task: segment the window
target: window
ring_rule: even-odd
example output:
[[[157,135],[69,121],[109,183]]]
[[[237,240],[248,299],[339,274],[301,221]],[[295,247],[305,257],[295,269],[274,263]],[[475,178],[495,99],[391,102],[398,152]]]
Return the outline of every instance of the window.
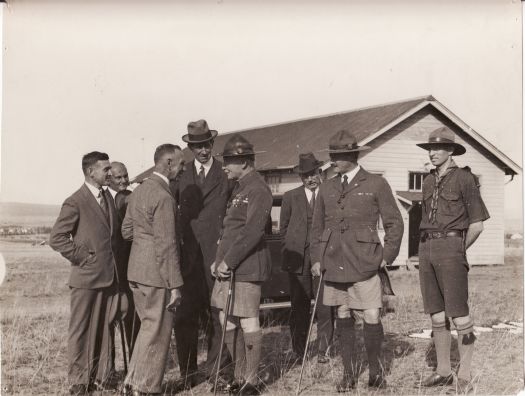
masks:
[[[429,173],[423,172],[410,172],[409,175],[409,188],[408,186],[409,191],[422,191],[423,182],[426,177]]]
[[[266,182],[270,188],[273,195],[274,194],[279,193],[279,189],[281,182],[281,174],[275,173],[266,173],[264,176]]]

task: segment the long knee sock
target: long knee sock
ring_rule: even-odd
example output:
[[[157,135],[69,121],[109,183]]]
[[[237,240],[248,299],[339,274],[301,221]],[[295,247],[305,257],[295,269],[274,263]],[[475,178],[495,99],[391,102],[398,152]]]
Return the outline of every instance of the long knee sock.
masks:
[[[258,383],[257,378],[258,369],[261,358],[262,330],[259,330],[254,332],[243,332],[245,347],[246,360],[246,364],[245,381],[254,384]]]
[[[338,318],[336,323],[344,371],[344,377],[349,380],[354,379],[358,376],[359,371],[357,367],[357,363],[355,347],[355,320],[352,318]]]
[[[234,371],[234,375],[236,379],[241,380],[244,378],[245,374],[246,358],[245,351],[245,347],[243,335],[239,328],[234,328],[236,329],[226,331],[225,336],[225,343],[229,351],[235,366]]]
[[[471,374],[470,374],[472,358],[474,349],[474,342],[476,338],[473,332],[473,324],[471,320],[468,324],[462,325],[457,326],[458,338],[458,346],[460,357],[460,364],[459,369],[457,374],[459,378],[464,379],[470,381],[471,379]]]
[[[368,358],[369,368],[369,378],[378,375],[382,375],[382,369],[381,364],[379,359],[382,347],[382,343],[384,338],[384,334],[383,327],[381,322],[376,324],[371,324],[364,322],[364,338],[365,346]]]
[[[434,342],[436,352],[437,360],[437,366],[436,373],[444,377],[451,375],[451,363],[450,356],[451,340],[450,325],[447,319],[446,322],[432,323],[432,334]]]

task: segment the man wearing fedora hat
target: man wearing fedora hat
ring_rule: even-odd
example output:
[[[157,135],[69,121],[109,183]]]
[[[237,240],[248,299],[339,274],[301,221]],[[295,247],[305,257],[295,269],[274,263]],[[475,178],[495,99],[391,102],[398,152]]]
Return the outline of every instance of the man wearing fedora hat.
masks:
[[[384,178],[365,171],[357,162],[359,152],[370,148],[366,146],[359,146],[356,137],[346,130],[341,130],[329,139],[329,153],[333,168],[338,176],[322,184],[316,202],[313,218],[311,243],[312,271],[313,275],[319,275],[321,271],[325,271],[324,304],[337,307],[337,326],[344,369],[343,378],[336,386],[337,392],[346,392],[354,388],[360,369],[356,357],[355,342],[356,336],[354,326],[356,316],[363,319],[364,341],[368,357],[369,373],[368,387],[384,388],[386,383],[379,357],[384,336],[383,329],[380,319],[380,310],[382,306],[381,284],[378,274],[379,269],[393,262],[399,252],[403,231],[403,220],[390,187]],[[378,236],[377,227],[380,217],[385,231],[383,247]]]
[[[299,164],[293,169],[301,178],[303,185],[286,192],[283,197],[280,215],[280,233],[283,239],[283,249],[282,270],[289,273],[291,305],[290,328],[292,347],[296,360],[302,359],[306,345],[311,303],[313,297],[319,285],[319,277],[312,278],[310,256],[310,235],[314,206],[321,182],[320,168],[324,163],[315,158],[314,154],[310,152],[299,156]],[[318,363],[328,363],[327,353],[333,337],[333,327],[332,308],[318,303],[316,314],[318,331],[317,336],[319,341],[318,350]]]
[[[470,370],[475,338],[473,331],[473,323],[469,314],[468,297],[468,274],[469,268],[466,258],[466,251],[480,235],[483,229],[483,222],[489,218],[489,214],[480,195],[477,178],[471,173],[469,168],[459,168],[451,157],[466,153],[465,147],[455,141],[455,133],[447,127],[441,127],[430,133],[428,142],[416,145],[428,151],[430,161],[435,167],[423,182],[422,220],[420,226],[421,238],[419,248],[419,267],[420,283],[425,311],[431,316],[433,339],[435,345],[438,365],[435,372],[423,381],[422,385],[428,387],[453,384],[453,378],[450,359],[451,338],[449,318],[451,317],[458,333],[458,345],[460,361],[456,384],[458,393],[466,393],[472,390]]]
[[[222,170],[222,163],[212,156],[212,150],[217,131],[210,130],[205,119],[188,123],[188,133],[182,137],[194,156],[194,161],[187,165],[185,170],[175,185],[176,194],[179,206],[182,243],[182,274],[184,281],[181,306],[177,310],[174,325],[180,371],[186,388],[190,388],[195,384],[197,369],[197,349],[200,317],[207,324],[206,329],[208,348],[206,367],[206,375],[213,381],[221,339],[221,331],[218,308],[210,307],[211,292],[214,280],[209,268],[215,259],[217,244],[231,189],[226,175]],[[225,388],[231,380],[225,370],[221,370],[221,379],[217,387]],[[226,352],[219,366],[223,368],[231,362]]]
[[[248,394],[259,394],[261,390],[257,375],[261,354],[262,335],[259,323],[259,307],[262,282],[269,278],[271,267],[269,251],[264,239],[265,227],[269,218],[272,205],[272,196],[269,188],[262,177],[254,169],[255,153],[251,144],[241,135],[235,134],[226,142],[222,155],[224,159],[224,170],[229,179],[237,181],[223,221],[223,230],[217,251],[216,258],[211,270],[217,276],[212,295],[212,305],[220,309],[221,323],[226,323],[225,342],[235,363],[235,382],[230,389],[235,393]],[[231,301],[228,312],[226,308],[230,277],[233,277]]]

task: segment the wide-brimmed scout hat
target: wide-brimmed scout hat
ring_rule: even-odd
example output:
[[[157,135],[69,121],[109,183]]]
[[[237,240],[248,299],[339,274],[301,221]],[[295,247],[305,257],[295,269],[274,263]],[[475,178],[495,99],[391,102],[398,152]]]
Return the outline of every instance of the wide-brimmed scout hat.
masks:
[[[362,151],[371,149],[369,146],[359,146],[355,135],[347,130],[340,130],[331,137],[329,141],[328,153],[346,153]]]
[[[307,152],[309,153],[299,154],[299,164],[293,168],[293,172],[300,174],[308,173],[322,166],[324,162],[317,160],[312,152]]]
[[[236,157],[249,156],[259,154],[265,152],[263,151],[255,152],[251,143],[245,138],[239,134],[234,134],[226,142],[222,153],[218,154],[219,156],[226,157]]]
[[[466,150],[464,146],[460,144],[455,142],[455,135],[453,131],[447,127],[443,126],[431,132],[427,143],[421,143],[416,145],[426,150],[430,150],[432,146],[446,145],[454,147],[454,152],[451,154],[455,156],[465,154]]]
[[[203,143],[214,139],[219,133],[215,130],[210,130],[206,121],[202,119],[197,121],[191,122],[187,125],[188,134],[182,136],[182,140],[187,143]]]

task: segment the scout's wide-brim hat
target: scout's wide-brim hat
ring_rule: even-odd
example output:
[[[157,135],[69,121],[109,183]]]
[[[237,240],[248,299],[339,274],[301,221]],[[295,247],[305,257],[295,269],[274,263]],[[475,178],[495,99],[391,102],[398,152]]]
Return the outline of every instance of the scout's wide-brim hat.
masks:
[[[312,152],[301,154],[299,156],[299,164],[293,168],[293,172],[301,174],[308,173],[317,169],[322,166],[324,162],[317,160]]]
[[[359,146],[357,139],[354,134],[346,130],[340,130],[331,137],[329,141],[329,147],[327,151],[330,153],[346,153],[362,151],[368,150],[372,147],[366,146]]]
[[[431,132],[427,143],[421,143],[416,145],[426,150],[428,150],[433,147],[443,145],[453,146],[455,151],[451,154],[456,156],[464,154],[466,150],[464,146],[460,144],[455,142],[455,136],[454,132],[447,127],[443,126]]]
[[[202,119],[194,122],[190,122],[187,127],[189,133],[183,136],[182,135],[182,140],[187,143],[203,143],[214,139],[219,133],[215,130],[210,130],[206,121]]]
[[[222,153],[217,155],[227,158],[225,157],[239,157],[250,156],[262,153],[265,151],[254,151],[253,145],[245,138],[239,134],[234,134],[226,142]]]

